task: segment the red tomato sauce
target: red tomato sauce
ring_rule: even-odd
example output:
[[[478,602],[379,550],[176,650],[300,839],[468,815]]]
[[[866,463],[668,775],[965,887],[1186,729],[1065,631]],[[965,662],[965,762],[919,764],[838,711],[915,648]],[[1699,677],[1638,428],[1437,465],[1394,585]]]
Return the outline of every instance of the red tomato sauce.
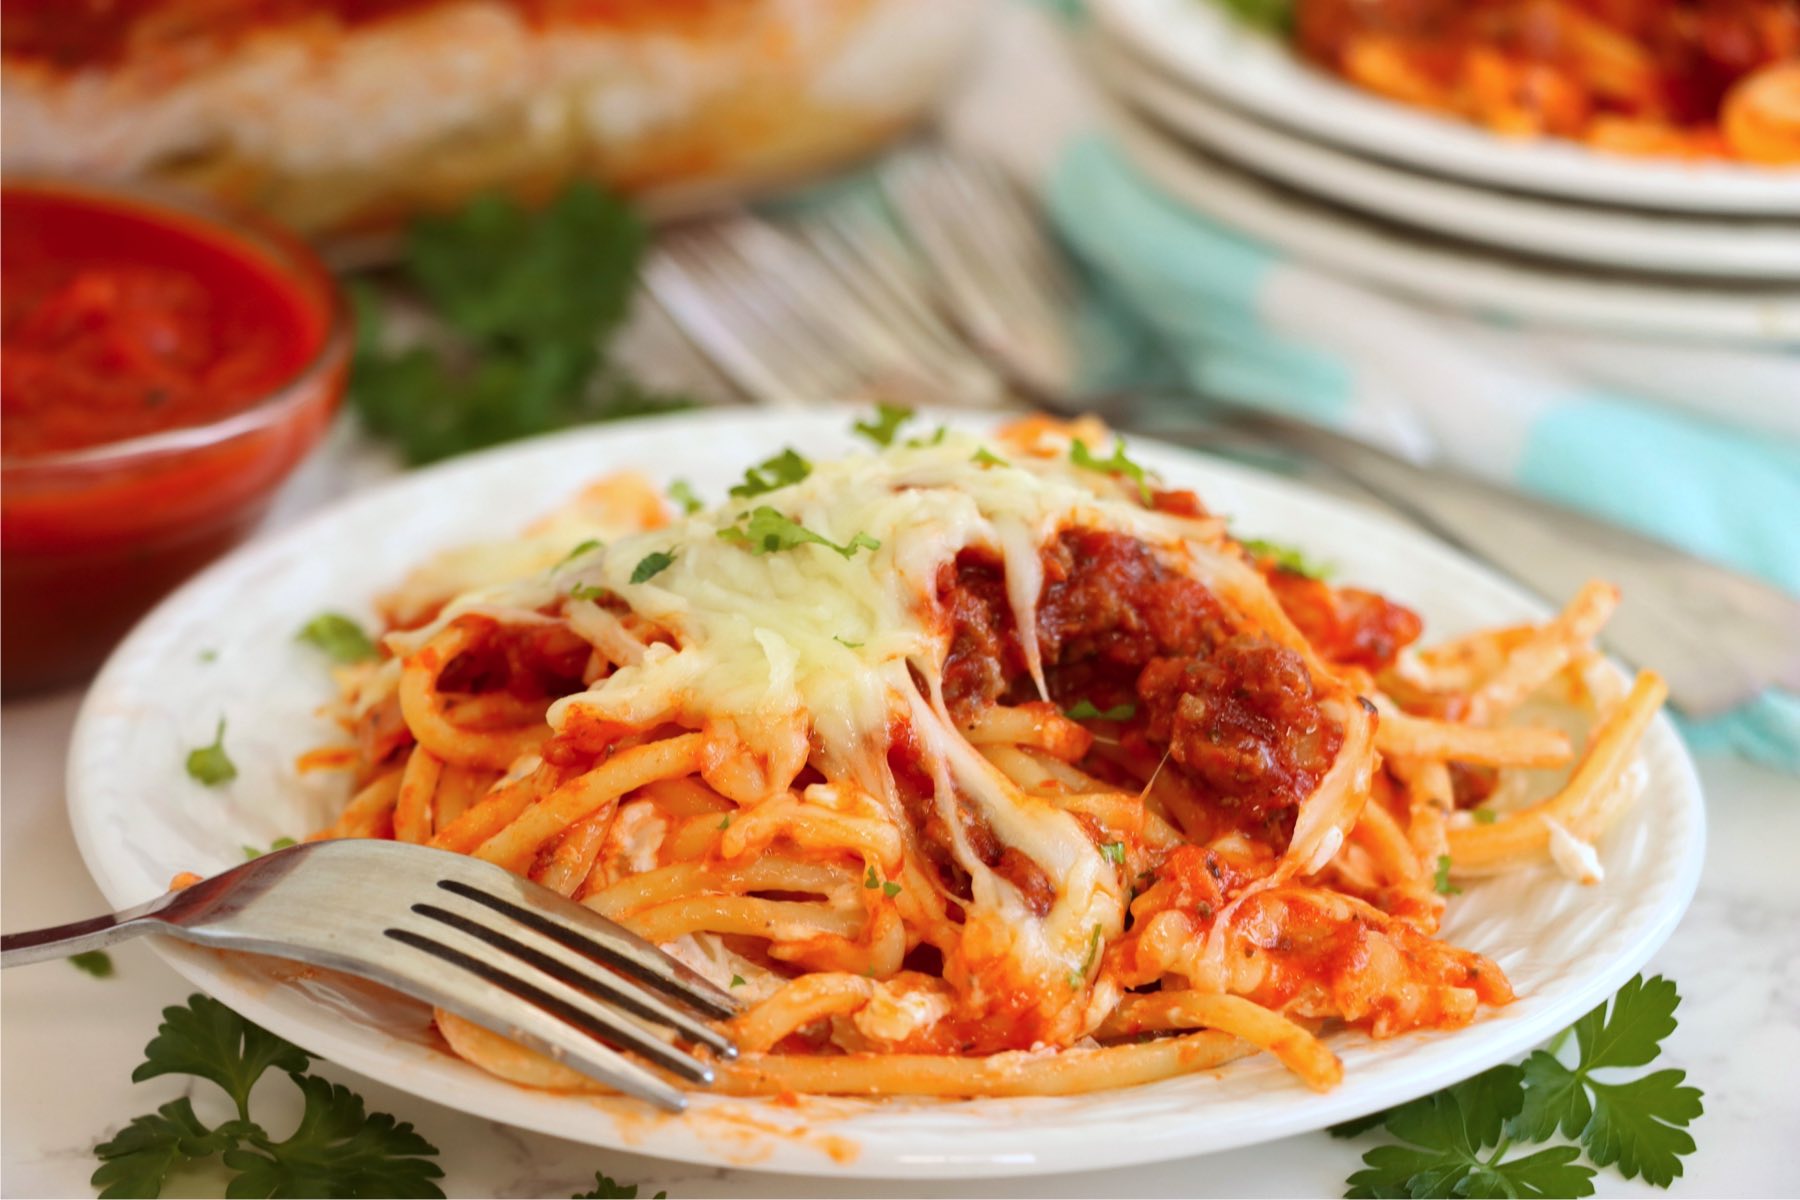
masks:
[[[166,214],[71,198],[58,192],[8,187],[0,196],[0,447],[9,459],[78,450],[175,428],[213,422],[253,404],[292,377],[318,352],[326,334],[325,316],[271,263],[243,244],[200,223],[176,224]]]
[[[77,680],[97,665],[131,623],[162,595],[252,530],[278,486],[325,432],[342,391],[348,347],[335,285],[309,251],[279,234],[188,208],[77,185],[19,182],[0,190],[0,454],[5,470],[0,500],[0,685],[8,694]]]

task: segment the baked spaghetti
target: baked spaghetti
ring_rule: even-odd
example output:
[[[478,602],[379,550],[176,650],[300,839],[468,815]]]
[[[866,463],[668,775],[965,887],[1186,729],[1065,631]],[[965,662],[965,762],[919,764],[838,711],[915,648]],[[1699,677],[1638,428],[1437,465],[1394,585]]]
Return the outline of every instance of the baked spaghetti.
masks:
[[[1635,794],[1634,749],[1664,690],[1649,674],[1626,687],[1590,646],[1617,596],[1596,583],[1558,617],[1418,651],[1419,617],[1381,595],[1312,578],[1280,551],[1236,541],[1191,492],[1164,489],[1097,426],[1030,419],[988,438],[946,431],[908,441],[880,423],[880,451],[814,465],[791,450],[751,469],[723,505],[669,504],[636,476],[607,479],[517,539],[440,555],[384,599],[384,657],[340,673],[355,795],[322,837],[389,837],[480,856],[574,898],[659,944],[747,1003],[730,1028],[744,1055],[718,1067],[724,1092],[963,1096],[1076,1092],[1152,1081],[1266,1049],[1315,1089],[1335,1085],[1342,1071],[1320,1031],[1346,1025],[1378,1036],[1460,1026],[1512,994],[1493,962],[1435,938],[1451,878],[1553,859],[1574,876],[1598,875],[1591,844]],[[437,1024],[453,1050],[498,1075],[537,1087],[594,1088],[583,1076],[443,1012]],[[1545,703],[1592,718],[1583,747],[1552,725],[1508,723],[1523,705]],[[1570,767],[1560,787],[1535,798],[1518,787],[1531,768]]]

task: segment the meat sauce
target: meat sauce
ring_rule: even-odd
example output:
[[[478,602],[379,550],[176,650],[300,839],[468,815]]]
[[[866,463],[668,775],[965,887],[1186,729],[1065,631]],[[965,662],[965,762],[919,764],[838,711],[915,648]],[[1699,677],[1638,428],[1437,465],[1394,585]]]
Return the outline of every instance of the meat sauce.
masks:
[[[1341,731],[1323,712],[1301,655],[1259,635],[1236,633],[1218,600],[1203,584],[1171,568],[1148,546],[1131,535],[1086,529],[1066,531],[1042,551],[1044,582],[1036,612],[1037,640],[1052,698],[1065,708],[1084,700],[1105,710],[1126,703],[1136,709],[1121,740],[1167,758],[1200,791],[1243,827],[1284,830],[1299,803],[1316,788],[1341,747]],[[937,597],[950,625],[950,645],[942,674],[946,705],[958,720],[996,702],[1020,703],[1035,698],[1008,601],[1002,560],[990,552],[971,548],[939,572]],[[1332,587],[1288,572],[1272,571],[1270,583],[1285,610],[1327,659],[1378,671],[1421,631],[1418,616],[1374,593]],[[966,889],[932,798],[932,784],[909,737],[896,739],[890,759],[904,802],[952,890]],[[1049,904],[1052,893],[1040,870],[998,843],[965,805],[965,834],[983,861]],[[1204,514],[1195,502],[1176,505],[1185,513]]]

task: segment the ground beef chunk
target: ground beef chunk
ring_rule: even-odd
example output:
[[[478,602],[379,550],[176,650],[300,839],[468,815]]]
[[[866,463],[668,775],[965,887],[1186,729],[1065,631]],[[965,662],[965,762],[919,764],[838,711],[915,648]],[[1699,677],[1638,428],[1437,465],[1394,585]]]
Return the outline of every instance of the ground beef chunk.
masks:
[[[1341,746],[1342,734],[1321,712],[1306,668],[1297,653],[1261,637],[1241,636],[1224,641],[1205,656],[1155,658],[1146,665],[1136,684],[1149,739],[1169,746],[1171,758],[1222,804],[1243,808],[1246,818],[1262,821],[1296,805],[1314,790]]]
[[[1197,653],[1224,637],[1227,628],[1218,602],[1202,584],[1168,568],[1149,547],[1131,535],[1094,530],[1067,530],[1043,554],[1045,580],[1037,613],[1038,639],[1045,663],[1059,666],[1093,659],[1108,665],[1137,668],[1158,655]]]
[[[951,642],[943,670],[944,698],[953,715],[959,717],[993,702],[1006,690],[1010,681],[1025,674],[1026,666],[1017,638],[1001,560],[987,551],[963,550],[952,563],[941,567],[937,584],[939,602],[951,621]]]

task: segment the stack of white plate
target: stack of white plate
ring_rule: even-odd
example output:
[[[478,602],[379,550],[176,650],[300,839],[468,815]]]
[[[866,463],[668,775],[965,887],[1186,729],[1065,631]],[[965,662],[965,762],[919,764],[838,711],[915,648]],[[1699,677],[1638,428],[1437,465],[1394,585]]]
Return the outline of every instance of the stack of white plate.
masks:
[[[1094,63],[1110,97],[1109,116],[1121,145],[1137,167],[1173,199],[1298,259],[1376,286],[1437,304],[1512,320],[1642,338],[1774,346],[1800,346],[1800,171],[1726,163],[1701,165],[1604,155],[1572,142],[1512,140],[1363,92],[1306,64],[1283,44],[1238,24],[1211,0],[1091,0]]]

